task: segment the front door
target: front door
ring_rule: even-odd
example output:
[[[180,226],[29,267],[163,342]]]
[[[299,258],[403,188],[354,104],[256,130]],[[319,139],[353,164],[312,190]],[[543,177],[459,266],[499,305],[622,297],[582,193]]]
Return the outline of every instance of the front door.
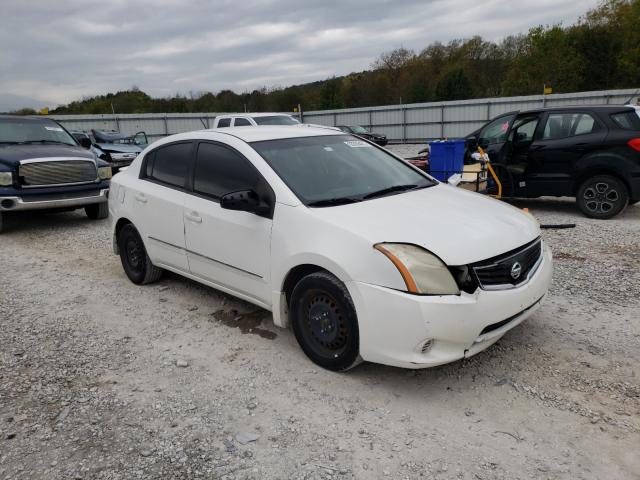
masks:
[[[573,172],[575,163],[583,156],[600,148],[606,136],[606,130],[590,112],[568,111],[566,112],[551,112],[547,114],[544,123],[544,128],[541,128],[530,148],[530,160],[527,175],[528,189],[530,196],[550,195],[554,196],[573,195]]]
[[[207,142],[200,142],[197,149],[193,180],[193,194],[187,194],[184,209],[184,221],[187,252],[191,273],[211,283],[268,304],[272,300],[269,284],[270,247],[272,220],[252,213],[222,209],[220,205],[220,198],[225,194],[242,190],[256,190],[264,187],[262,178],[253,165],[238,152],[225,145]]]

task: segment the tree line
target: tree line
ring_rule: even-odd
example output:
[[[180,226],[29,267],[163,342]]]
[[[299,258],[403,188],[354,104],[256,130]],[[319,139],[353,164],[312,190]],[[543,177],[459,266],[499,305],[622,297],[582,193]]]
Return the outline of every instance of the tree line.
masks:
[[[250,92],[238,93],[228,90],[176,96],[169,98],[153,98],[137,88],[84,99],[53,109],[51,113],[64,114],[145,113],[184,112],[290,111],[299,104],[306,110],[358,107],[394,104],[536,94],[542,93],[544,85],[550,85],[555,93],[637,87],[640,82],[640,0],[603,0],[598,7],[588,12],[573,25],[536,26],[524,34],[509,36],[498,42],[487,41],[479,36],[451,41],[447,43],[435,42],[418,52],[401,47],[381,54],[367,71],[286,88],[257,89]]]

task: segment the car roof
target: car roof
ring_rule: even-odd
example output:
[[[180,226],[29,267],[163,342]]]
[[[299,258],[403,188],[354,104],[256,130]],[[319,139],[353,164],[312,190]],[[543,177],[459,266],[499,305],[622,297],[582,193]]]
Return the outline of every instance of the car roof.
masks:
[[[55,120],[47,117],[29,116],[12,115],[0,114],[0,120],[17,121],[28,121],[36,123],[39,122],[51,122],[55,123]]]
[[[205,133],[228,134],[240,139],[248,143],[260,141],[290,138],[296,138],[335,135],[348,135],[340,131],[319,127],[314,127],[303,125],[294,125],[290,126],[266,126],[244,127],[236,127],[220,129],[210,129],[192,133]]]
[[[552,112],[561,112],[571,110],[587,110],[598,111],[604,113],[613,113],[627,110],[631,108],[630,106],[626,105],[566,105],[568,106],[550,107],[540,108],[536,109],[524,110],[518,112],[519,115],[531,113]]]
[[[287,116],[291,117],[292,115],[287,113],[271,112],[263,112],[259,113],[232,113],[219,115],[219,117],[250,117],[250,118],[270,116]]]

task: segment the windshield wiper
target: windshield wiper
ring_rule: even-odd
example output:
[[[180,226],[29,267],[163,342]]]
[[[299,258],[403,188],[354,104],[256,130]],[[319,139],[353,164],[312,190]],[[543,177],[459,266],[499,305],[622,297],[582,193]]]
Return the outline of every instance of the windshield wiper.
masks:
[[[421,186],[414,184],[408,184],[406,185],[397,185],[389,187],[376,191],[367,194],[362,197],[363,199],[367,199],[384,196],[388,194],[421,188],[427,187],[428,185]]]
[[[307,204],[309,206],[313,207],[317,207],[334,206],[347,204],[360,202],[362,200],[358,198],[348,197],[338,197],[336,198],[332,198],[314,201]]]
[[[43,143],[64,144],[62,145],[71,145],[71,144],[59,141],[46,139],[42,139],[40,140],[29,140],[21,142],[18,143],[22,144],[26,144]]]

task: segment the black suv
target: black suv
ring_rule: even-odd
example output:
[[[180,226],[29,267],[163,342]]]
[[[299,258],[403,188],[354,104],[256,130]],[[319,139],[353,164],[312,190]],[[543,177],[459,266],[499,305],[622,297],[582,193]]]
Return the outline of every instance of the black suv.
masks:
[[[83,208],[90,219],[100,219],[108,217],[108,207],[107,198],[112,171],[108,163],[96,158],[95,154],[85,149],[91,143],[82,139],[82,146],[59,124],[51,119],[38,117],[21,117],[0,115],[0,232],[2,231],[3,217],[6,213],[17,211],[40,210],[62,211]]]
[[[640,201],[640,113],[632,106],[576,106],[507,113],[495,118],[480,129],[467,137],[467,149],[474,152],[479,145],[488,153],[493,166],[501,181],[504,195],[515,197],[565,196],[575,197],[582,212],[590,218],[608,219],[622,212],[627,205]]]

